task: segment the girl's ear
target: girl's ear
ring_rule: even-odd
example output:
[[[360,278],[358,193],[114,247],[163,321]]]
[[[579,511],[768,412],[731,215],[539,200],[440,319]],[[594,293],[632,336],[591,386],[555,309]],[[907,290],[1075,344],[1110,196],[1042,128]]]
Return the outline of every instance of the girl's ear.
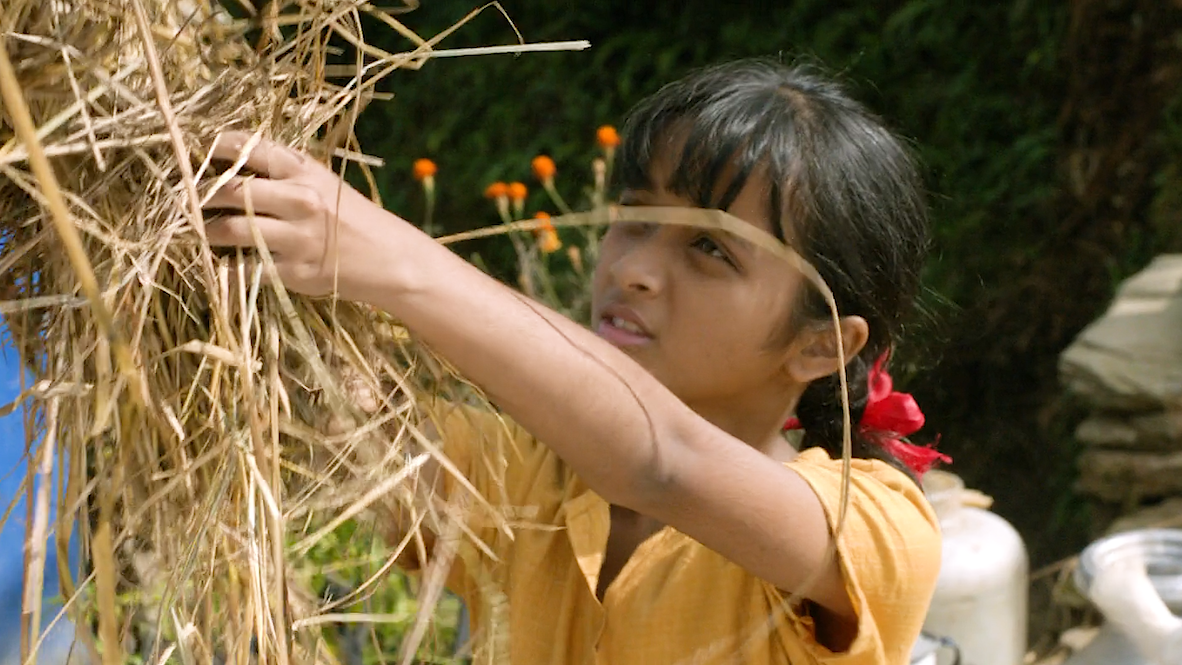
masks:
[[[805,384],[837,372],[840,364],[837,348],[837,340],[830,323],[804,325],[790,346],[785,362],[784,368],[790,378],[799,383]],[[840,319],[841,335],[844,348],[844,358],[847,364],[864,348],[869,336],[869,327],[867,321],[859,316],[845,316]]]

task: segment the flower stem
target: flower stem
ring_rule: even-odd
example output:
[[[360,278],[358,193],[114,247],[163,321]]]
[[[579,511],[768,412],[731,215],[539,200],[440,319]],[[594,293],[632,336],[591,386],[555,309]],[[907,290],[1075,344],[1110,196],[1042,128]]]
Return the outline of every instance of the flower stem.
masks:
[[[548,179],[543,182],[543,186],[545,190],[555,204],[563,214],[571,214],[572,210],[566,203],[558,192],[553,183],[553,179]]]

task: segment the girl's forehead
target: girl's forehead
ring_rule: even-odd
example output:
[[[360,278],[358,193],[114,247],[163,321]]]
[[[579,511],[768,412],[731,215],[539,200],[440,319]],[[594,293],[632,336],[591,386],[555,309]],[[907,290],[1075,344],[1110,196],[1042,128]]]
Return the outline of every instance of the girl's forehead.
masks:
[[[630,196],[647,205],[656,204],[652,199],[683,206],[725,210],[743,221],[777,237],[781,236],[781,231],[774,228],[781,216],[773,207],[777,207],[769,161],[756,155],[748,154],[740,147],[717,145],[704,145],[700,140],[691,144],[701,128],[687,120],[673,121],[662,130],[646,137],[647,148],[631,153],[640,159],[632,165],[642,167],[642,172],[624,167],[624,173],[632,172],[634,176],[624,183]]]
[[[642,205],[666,205],[708,212],[722,210],[728,218],[754,226],[767,233],[776,235],[770,208],[771,185],[763,173],[753,173],[746,180],[737,195],[725,209],[715,206],[705,205],[693,199],[692,193],[674,190],[669,180],[669,170],[650,173],[650,184],[644,187],[625,189],[625,201],[633,201]],[[714,189],[715,193],[726,191],[735,175],[724,171]],[[681,219],[708,219],[709,217],[694,217],[692,215]]]

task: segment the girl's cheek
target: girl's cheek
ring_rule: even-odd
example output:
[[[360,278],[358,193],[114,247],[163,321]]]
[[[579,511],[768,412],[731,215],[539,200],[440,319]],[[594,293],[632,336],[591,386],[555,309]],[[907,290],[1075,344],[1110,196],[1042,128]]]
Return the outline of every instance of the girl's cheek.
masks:
[[[605,243],[600,248],[600,254],[593,268],[591,279],[591,284],[593,293],[599,293],[605,290],[610,281],[611,267],[616,262],[617,255],[609,250]]]

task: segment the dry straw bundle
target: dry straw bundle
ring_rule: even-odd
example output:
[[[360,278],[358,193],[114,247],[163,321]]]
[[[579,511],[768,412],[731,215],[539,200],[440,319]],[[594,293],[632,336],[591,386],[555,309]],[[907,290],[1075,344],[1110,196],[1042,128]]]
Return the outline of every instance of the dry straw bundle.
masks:
[[[421,439],[419,393],[478,399],[389,319],[361,305],[297,298],[264,283],[269,257],[215,256],[204,241],[200,201],[235,170],[207,163],[202,156],[223,128],[249,129],[323,158],[373,164],[355,144],[351,124],[381,78],[397,68],[421,65],[438,39],[424,42],[387,12],[359,0],[303,0],[256,7],[237,0],[234,14],[206,0],[4,0],[0,7],[0,76],[5,100],[0,112],[0,308],[34,376],[22,404],[36,428],[29,441],[30,487],[37,487],[29,521],[22,653],[29,656],[38,646],[46,533],[64,556],[71,533],[78,530],[85,564],[79,578],[62,568],[65,605],[81,629],[79,649],[105,664],[124,662],[136,624],[149,622],[152,662],[333,662],[320,640],[319,627],[340,620],[344,602],[316,598],[304,554],[341,523],[383,510],[403,510],[423,526],[440,527],[411,485],[422,462],[439,452]],[[408,40],[407,53],[390,54],[365,43],[362,21],[396,30]],[[402,653],[408,663],[429,625],[429,601]],[[412,456],[406,443],[416,437],[429,452]],[[385,564],[357,594],[365,594],[390,567]],[[49,497],[48,477],[57,476],[57,497]]]

